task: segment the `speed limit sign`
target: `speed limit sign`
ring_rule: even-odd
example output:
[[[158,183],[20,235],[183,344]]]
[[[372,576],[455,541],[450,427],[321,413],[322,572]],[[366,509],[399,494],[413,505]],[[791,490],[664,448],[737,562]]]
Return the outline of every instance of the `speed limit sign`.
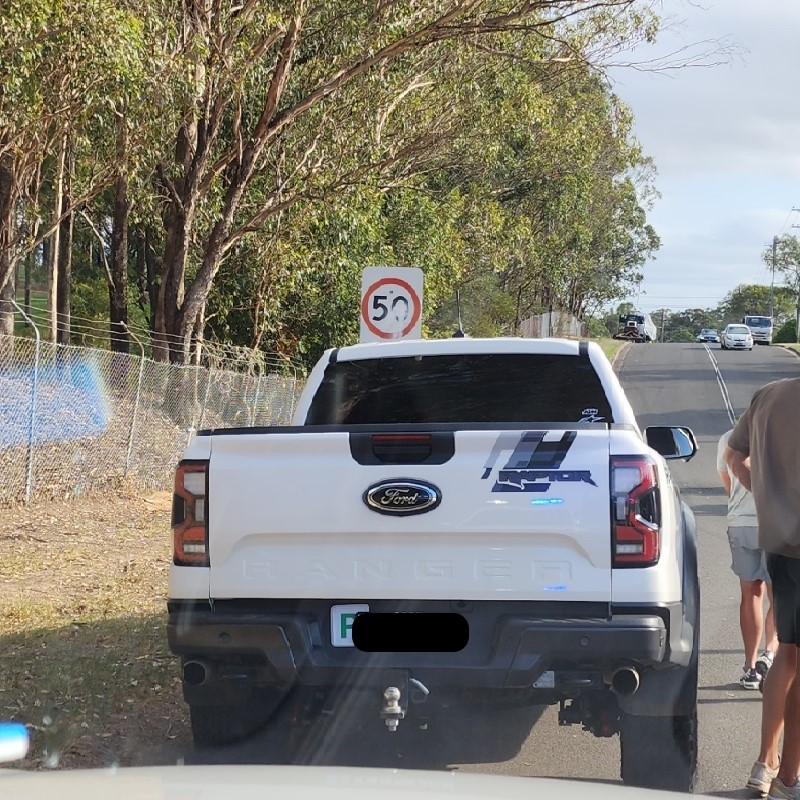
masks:
[[[423,271],[417,268],[399,268],[367,267],[362,274],[361,317],[361,342],[420,338],[423,285]]]

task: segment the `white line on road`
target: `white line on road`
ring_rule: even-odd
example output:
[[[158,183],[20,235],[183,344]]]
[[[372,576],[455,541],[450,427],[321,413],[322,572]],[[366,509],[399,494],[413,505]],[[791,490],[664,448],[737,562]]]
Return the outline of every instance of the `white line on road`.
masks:
[[[727,387],[721,373],[717,360],[707,344],[703,344],[704,348],[708,355],[715,371],[717,380],[731,425],[735,427],[736,421],[736,417],[729,395]]]

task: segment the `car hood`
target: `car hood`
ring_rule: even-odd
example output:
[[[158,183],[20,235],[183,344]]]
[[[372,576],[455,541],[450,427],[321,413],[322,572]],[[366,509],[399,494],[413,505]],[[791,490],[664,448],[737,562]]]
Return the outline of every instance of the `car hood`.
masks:
[[[0,769],[0,796],[25,800],[56,797],[60,800],[163,800],[262,800],[266,797],[291,797],[295,800],[373,800],[377,796],[401,800],[549,800],[553,798],[583,800],[588,792],[594,800],[623,800],[675,798],[676,794],[608,784],[549,779],[428,771],[375,768],[269,766],[237,766],[228,765],[101,769],[48,772],[28,772]]]

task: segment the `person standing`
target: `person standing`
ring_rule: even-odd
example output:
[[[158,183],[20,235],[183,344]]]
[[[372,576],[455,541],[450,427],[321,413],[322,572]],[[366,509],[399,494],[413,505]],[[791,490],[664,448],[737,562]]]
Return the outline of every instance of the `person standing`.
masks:
[[[732,559],[731,568],[740,581],[740,599],[739,620],[744,649],[744,667],[739,682],[744,689],[756,690],[772,664],[778,643],[773,618],[771,582],[767,568],[765,552],[759,547],[757,514],[753,496],[727,467],[724,456],[732,430],[728,430],[719,440],[717,455],[717,468],[728,497],[728,536]],[[764,620],[763,605],[765,590],[769,597],[770,605]],[[765,632],[765,649],[758,656],[758,649]]]
[[[800,407],[800,377],[771,382],[755,393],[748,408],[738,421],[728,441],[724,459],[735,477],[753,493],[758,518],[759,544],[767,554],[767,566],[772,582],[775,622],[779,644],[775,667],[768,673],[764,688],[764,716],[767,711],[767,701],[779,700],[780,676],[787,671],[783,717],[783,744],[779,765],[773,762],[764,782],[773,774],[768,791],[769,800],[800,800],[800,678],[800,659],[796,656],[800,642],[800,428],[797,417]],[[789,667],[774,674],[779,661]],[[764,744],[763,727],[766,719],[762,718],[762,749]]]

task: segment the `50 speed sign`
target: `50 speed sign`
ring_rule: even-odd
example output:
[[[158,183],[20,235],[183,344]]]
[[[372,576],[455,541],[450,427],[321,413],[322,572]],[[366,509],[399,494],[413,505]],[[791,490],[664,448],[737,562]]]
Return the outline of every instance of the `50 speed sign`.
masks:
[[[362,272],[361,320],[361,342],[420,338],[423,285],[423,271],[417,268],[397,268],[369,267]]]

